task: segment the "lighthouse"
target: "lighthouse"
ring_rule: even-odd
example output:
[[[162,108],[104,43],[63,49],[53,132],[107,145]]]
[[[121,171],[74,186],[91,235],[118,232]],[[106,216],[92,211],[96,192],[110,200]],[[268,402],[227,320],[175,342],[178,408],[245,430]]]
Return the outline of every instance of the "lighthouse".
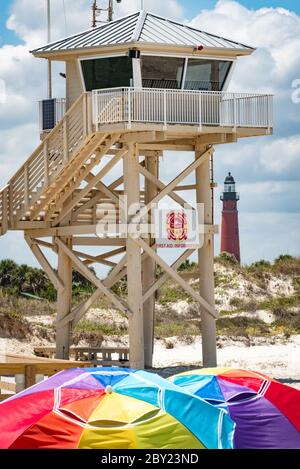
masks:
[[[230,171],[224,182],[224,191],[221,195],[221,201],[223,201],[222,219],[221,242],[221,252],[227,252],[233,255],[240,264],[240,253],[239,230],[238,216],[237,203],[239,199],[239,195],[236,191],[235,185],[235,181]]]

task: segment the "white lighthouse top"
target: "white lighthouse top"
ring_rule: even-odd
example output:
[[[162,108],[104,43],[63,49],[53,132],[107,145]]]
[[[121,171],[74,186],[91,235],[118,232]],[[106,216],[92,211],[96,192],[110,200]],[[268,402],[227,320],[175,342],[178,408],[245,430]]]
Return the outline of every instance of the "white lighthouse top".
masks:
[[[246,45],[218,36],[214,35],[174,21],[142,10],[135,13],[105,24],[54,42],[32,51],[35,56],[42,57],[57,53],[99,48],[107,46],[130,44],[148,44],[167,46],[190,47],[203,46],[204,50],[216,50],[233,51],[235,55],[247,55],[252,53],[254,49]]]

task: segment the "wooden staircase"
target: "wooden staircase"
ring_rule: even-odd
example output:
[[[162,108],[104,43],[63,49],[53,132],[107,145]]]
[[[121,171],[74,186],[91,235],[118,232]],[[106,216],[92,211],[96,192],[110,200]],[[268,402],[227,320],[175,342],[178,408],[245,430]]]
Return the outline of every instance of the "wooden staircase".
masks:
[[[120,135],[96,132],[92,123],[92,114],[91,93],[83,93],[68,111],[63,118],[47,136],[4,188],[0,192],[0,236],[5,234],[10,229],[16,229],[19,222],[52,222],[60,216],[61,210],[64,204],[74,197],[83,181],[88,181],[92,174],[93,169],[117,142]],[[84,197],[90,197],[92,189],[84,192]],[[77,204],[75,209],[79,208],[81,204]]]

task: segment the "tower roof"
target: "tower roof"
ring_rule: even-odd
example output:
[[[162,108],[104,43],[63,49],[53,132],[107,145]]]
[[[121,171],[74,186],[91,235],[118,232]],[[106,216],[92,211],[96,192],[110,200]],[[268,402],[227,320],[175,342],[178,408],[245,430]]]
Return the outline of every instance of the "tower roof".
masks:
[[[60,52],[67,51],[76,51],[82,49],[93,49],[107,46],[137,43],[145,44],[179,46],[177,47],[202,45],[206,49],[216,49],[231,50],[237,54],[250,54],[254,49],[243,44],[215,35],[199,30],[189,26],[142,10],[133,14],[126,16],[116,20],[51,43],[32,51],[34,55],[41,57]]]
[[[230,184],[235,183],[235,181],[231,173],[232,172],[229,172],[227,177],[225,179],[225,184]]]

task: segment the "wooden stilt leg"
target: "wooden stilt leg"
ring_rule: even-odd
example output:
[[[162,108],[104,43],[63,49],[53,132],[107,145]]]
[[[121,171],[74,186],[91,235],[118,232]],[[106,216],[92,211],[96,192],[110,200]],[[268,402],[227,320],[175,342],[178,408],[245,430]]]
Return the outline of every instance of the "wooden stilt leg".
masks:
[[[142,282],[142,262],[141,249],[129,235],[126,241],[127,255],[127,272],[128,294],[128,305],[132,312],[129,318],[129,332],[130,354],[130,364],[131,368],[144,369],[144,342],[143,319],[143,305]],[[140,201],[140,183],[138,154],[138,149],[136,144],[128,144],[129,151],[124,157],[124,186],[127,199],[128,207]]]
[[[60,288],[57,293],[57,321],[61,320],[66,316],[70,314],[72,307],[72,262],[66,253],[59,247],[58,250],[58,274],[62,281],[65,287],[62,291]],[[71,333],[70,321],[68,323],[62,326],[58,326],[56,332],[56,358],[61,359],[69,359],[69,353]],[[64,238],[63,240],[71,249],[72,245],[71,238]]]
[[[144,330],[145,352],[145,367],[148,368],[152,367],[153,350],[154,342],[154,331],[155,309],[155,294],[152,294],[145,302],[143,307],[144,315]],[[143,291],[147,291],[155,281],[156,277],[156,263],[152,258],[148,256],[143,263]],[[159,157],[157,152],[153,152],[153,155],[148,154],[145,161],[145,166],[148,171],[158,179]],[[147,179],[145,179],[145,203],[147,204],[156,196],[158,192],[156,184],[152,183]],[[148,222],[153,223],[151,210],[149,211]],[[149,236],[148,244],[152,246],[154,239]]]
[[[198,258],[200,282],[200,294],[211,306],[215,307],[214,288],[214,234],[206,234],[203,246],[198,251]],[[212,196],[210,176],[210,160],[206,159],[203,164],[197,167],[196,172],[196,183],[197,203],[204,203],[204,223],[213,224],[213,211]],[[208,367],[214,367],[217,365],[216,342],[216,323],[214,318],[202,309],[201,314],[202,340],[202,346],[203,366]],[[196,160],[203,152],[205,147],[201,146],[196,146]]]

